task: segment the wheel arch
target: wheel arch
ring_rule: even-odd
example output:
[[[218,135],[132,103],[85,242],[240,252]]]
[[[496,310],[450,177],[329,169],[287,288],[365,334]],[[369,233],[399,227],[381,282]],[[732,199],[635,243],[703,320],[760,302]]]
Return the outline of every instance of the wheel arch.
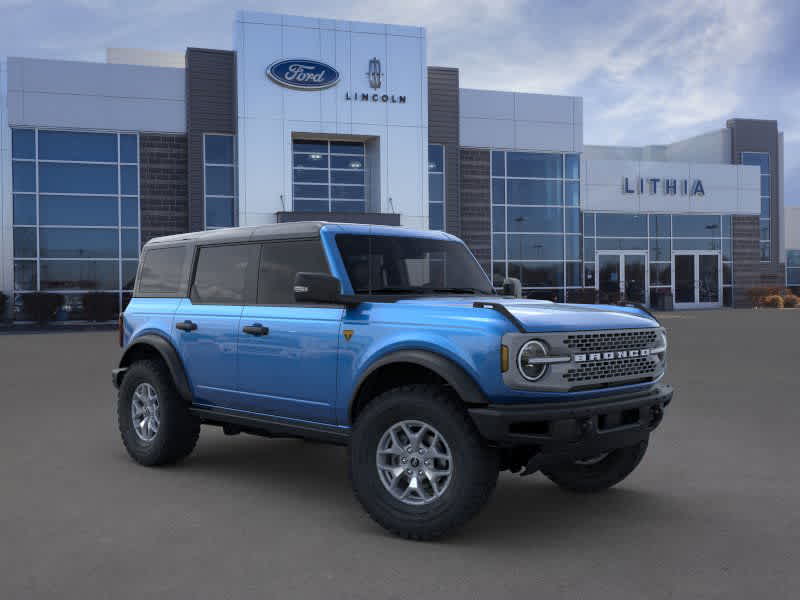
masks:
[[[119,362],[119,367],[115,372],[116,379],[114,383],[119,387],[125,372],[130,365],[139,360],[150,358],[159,358],[166,365],[176,389],[180,395],[187,403],[191,403],[193,397],[186,373],[177,351],[170,341],[157,334],[149,333],[137,337],[125,350]]]
[[[359,414],[372,398],[382,392],[395,387],[400,374],[404,375],[403,383],[420,383],[427,382],[444,384],[452,388],[465,405],[481,405],[489,403],[486,396],[472,376],[452,360],[434,352],[426,350],[410,350],[395,351],[377,360],[366,369],[357,382],[349,402],[348,413],[349,423],[353,423]]]

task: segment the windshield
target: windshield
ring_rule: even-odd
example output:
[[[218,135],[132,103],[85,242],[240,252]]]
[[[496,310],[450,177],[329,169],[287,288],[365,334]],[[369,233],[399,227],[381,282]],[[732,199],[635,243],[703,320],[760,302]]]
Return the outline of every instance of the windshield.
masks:
[[[336,241],[355,294],[427,294],[446,293],[469,294],[493,294],[489,280],[466,247],[460,242],[422,238],[341,234],[336,236]]]

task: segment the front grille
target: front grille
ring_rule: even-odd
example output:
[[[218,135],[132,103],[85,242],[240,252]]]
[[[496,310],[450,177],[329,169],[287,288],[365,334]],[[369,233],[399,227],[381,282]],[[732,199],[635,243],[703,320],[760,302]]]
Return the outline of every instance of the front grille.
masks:
[[[579,334],[569,334],[563,341],[563,345],[577,353],[585,353],[624,350],[632,350],[652,347],[657,342],[657,332],[653,329],[646,330],[634,330],[618,332],[603,332]]]
[[[622,358],[585,363],[570,369],[562,377],[570,383],[586,382],[590,383],[602,381],[652,377],[656,372],[658,365],[658,361],[650,357],[636,357],[632,358]]]

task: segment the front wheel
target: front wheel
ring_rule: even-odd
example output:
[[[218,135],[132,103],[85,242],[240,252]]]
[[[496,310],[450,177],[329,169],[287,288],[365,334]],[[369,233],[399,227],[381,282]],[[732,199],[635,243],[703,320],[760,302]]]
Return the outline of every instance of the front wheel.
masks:
[[[603,491],[615,485],[625,479],[640,464],[648,446],[648,440],[646,439],[638,444],[624,448],[616,449],[598,456],[572,462],[560,464],[541,469],[545,476],[562,488],[573,492],[588,493]]]
[[[439,386],[425,385],[412,385],[391,390],[374,399],[359,416],[354,426],[350,446],[350,474],[355,495],[373,519],[386,529],[402,537],[420,540],[434,539],[452,531],[465,523],[481,509],[495,487],[498,475],[498,461],[496,452],[486,446],[460,403]]]

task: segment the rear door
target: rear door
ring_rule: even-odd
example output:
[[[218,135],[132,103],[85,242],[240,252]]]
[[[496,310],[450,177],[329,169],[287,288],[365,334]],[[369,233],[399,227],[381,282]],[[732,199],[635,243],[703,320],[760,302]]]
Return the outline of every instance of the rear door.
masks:
[[[240,320],[238,353],[239,357],[239,393],[237,400],[239,409],[262,414],[326,423],[335,423],[337,358],[340,339],[340,326],[344,308],[336,305],[297,304],[294,299],[294,279],[297,272],[330,272],[320,239],[266,242],[262,245],[258,278],[257,304],[244,307]]]
[[[258,264],[259,244],[239,244],[204,246],[198,248],[193,277],[190,283],[189,297],[182,300],[174,316],[173,325],[183,363],[193,389],[196,404],[230,408],[235,402],[237,383],[237,344],[239,336],[239,322],[244,304],[255,297],[255,274]]]

